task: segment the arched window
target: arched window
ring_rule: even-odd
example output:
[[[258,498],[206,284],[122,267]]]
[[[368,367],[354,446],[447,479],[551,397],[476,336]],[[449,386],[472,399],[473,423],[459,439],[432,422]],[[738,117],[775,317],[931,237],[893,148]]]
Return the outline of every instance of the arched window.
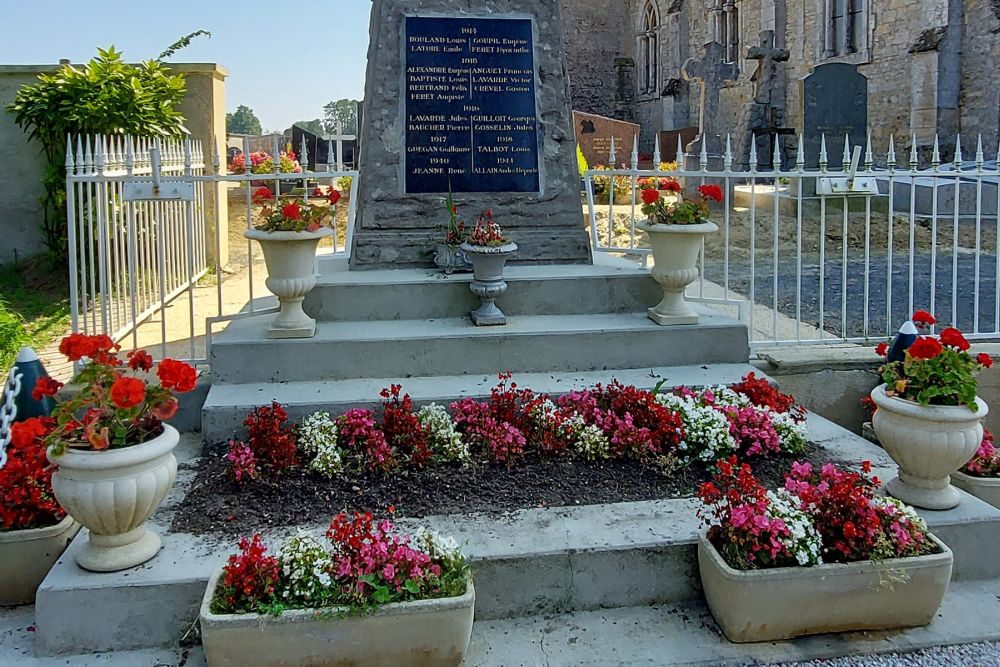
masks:
[[[657,8],[653,0],[647,0],[643,8],[640,23],[640,31],[637,41],[637,53],[640,64],[639,87],[640,94],[652,94],[658,91],[659,78],[658,74],[659,60],[659,17]]]
[[[867,48],[866,11],[866,0],[824,0],[824,56],[829,57],[842,56],[859,52]]]

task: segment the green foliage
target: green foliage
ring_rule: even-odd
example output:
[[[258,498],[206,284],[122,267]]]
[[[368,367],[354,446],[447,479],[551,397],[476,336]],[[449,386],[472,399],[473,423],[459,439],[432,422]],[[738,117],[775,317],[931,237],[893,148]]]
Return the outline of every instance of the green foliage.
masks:
[[[12,310],[4,300],[0,300],[0,377],[5,378],[7,372],[12,365],[20,348],[28,342],[28,337],[23,320],[20,315]]]
[[[585,172],[589,169],[589,165],[587,160],[579,144],[577,146],[577,160],[579,173],[581,180],[585,178]]]
[[[182,37],[172,44],[157,57],[158,62],[173,56],[178,51],[189,46],[193,39],[203,35],[211,38],[211,32],[200,29]]]
[[[915,359],[908,353],[904,361],[888,363],[882,370],[883,379],[890,392],[909,400],[914,400],[923,405],[967,406],[974,411],[979,410],[976,402],[977,390],[977,375],[981,369],[980,364],[968,353],[945,345],[941,353],[930,359]]]
[[[324,122],[318,119],[307,121],[298,121],[294,123],[295,126],[319,136],[323,136],[325,132]],[[297,146],[293,149],[300,149]]]
[[[47,162],[43,178],[44,194],[40,201],[44,211],[43,231],[47,250],[53,259],[64,258],[66,249],[65,186],[64,160],[67,136],[86,134],[152,136],[179,136],[186,132],[178,106],[185,92],[184,75],[174,75],[159,61],[148,61],[135,65],[124,63],[121,53],[112,47],[99,49],[97,56],[81,69],[68,64],[51,74],[40,74],[38,83],[21,87],[7,110],[15,116],[15,123],[29,134],[29,139],[40,143]]]
[[[334,134],[337,130],[337,120],[341,123],[341,131],[345,134],[358,134],[358,102],[350,99],[342,99],[328,103],[323,109],[324,113],[323,124],[327,134]]]
[[[257,136],[262,134],[262,126],[260,121],[251,108],[245,105],[239,105],[235,112],[226,113],[226,128],[228,133],[235,134],[243,134]]]

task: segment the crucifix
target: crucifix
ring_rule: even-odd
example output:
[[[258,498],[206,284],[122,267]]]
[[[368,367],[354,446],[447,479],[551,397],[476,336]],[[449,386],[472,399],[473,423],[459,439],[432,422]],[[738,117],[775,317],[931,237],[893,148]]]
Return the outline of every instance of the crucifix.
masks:
[[[328,160],[336,155],[336,165],[337,171],[344,171],[343,150],[344,142],[356,140],[356,135],[344,135],[342,125],[339,119],[336,124],[336,134],[327,137],[329,148],[329,155]],[[335,154],[333,147],[336,143],[336,149]]]
[[[754,85],[754,102],[761,104],[772,104],[772,95],[777,84],[777,63],[788,61],[790,57],[789,50],[775,47],[774,31],[768,30],[760,31],[760,44],[748,49],[746,59],[751,60],[756,60],[758,64],[757,69],[751,78]]]
[[[706,152],[711,155],[722,155],[722,145],[719,112],[720,89],[727,83],[736,81],[739,75],[739,70],[735,63],[725,61],[726,48],[717,41],[711,41],[704,45],[704,54],[701,59],[687,58],[681,69],[681,75],[685,80],[700,82],[699,136],[692,145],[700,140],[706,142]]]

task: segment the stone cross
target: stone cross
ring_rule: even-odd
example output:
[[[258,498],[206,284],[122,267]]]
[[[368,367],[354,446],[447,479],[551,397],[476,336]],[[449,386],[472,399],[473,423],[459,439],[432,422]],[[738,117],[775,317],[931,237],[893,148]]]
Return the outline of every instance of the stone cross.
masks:
[[[751,79],[754,84],[754,101],[759,104],[771,104],[773,93],[777,84],[777,63],[788,61],[790,54],[788,50],[774,47],[774,32],[770,30],[760,31],[760,44],[748,49],[746,59],[758,61],[758,67]]]
[[[720,155],[722,151],[722,142],[720,132],[719,109],[720,89],[727,83],[737,80],[739,71],[735,63],[724,62],[726,48],[718,42],[712,41],[704,45],[704,54],[701,59],[687,58],[681,69],[681,75],[685,80],[700,82],[699,138],[692,145],[705,140],[707,152],[712,155]]]

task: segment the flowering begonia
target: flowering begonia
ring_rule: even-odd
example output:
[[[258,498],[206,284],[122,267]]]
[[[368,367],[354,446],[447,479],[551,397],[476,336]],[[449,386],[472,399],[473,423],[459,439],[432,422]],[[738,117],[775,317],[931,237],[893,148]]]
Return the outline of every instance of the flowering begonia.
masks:
[[[311,415],[298,424],[296,428],[297,443],[299,450],[309,458],[307,468],[311,471],[326,477],[333,477],[342,472],[344,467],[342,454],[338,445],[338,430],[335,422],[328,413],[320,411]]]
[[[11,424],[11,439],[7,449],[7,462],[0,470],[0,532],[40,528],[58,523],[66,515],[52,494],[51,479],[53,469],[47,464],[45,438],[55,425],[48,417],[35,417]]]
[[[988,431],[984,431],[984,436],[979,447],[973,457],[961,468],[961,472],[975,477],[988,478],[1000,478],[1000,448],[996,447],[992,434]]]

